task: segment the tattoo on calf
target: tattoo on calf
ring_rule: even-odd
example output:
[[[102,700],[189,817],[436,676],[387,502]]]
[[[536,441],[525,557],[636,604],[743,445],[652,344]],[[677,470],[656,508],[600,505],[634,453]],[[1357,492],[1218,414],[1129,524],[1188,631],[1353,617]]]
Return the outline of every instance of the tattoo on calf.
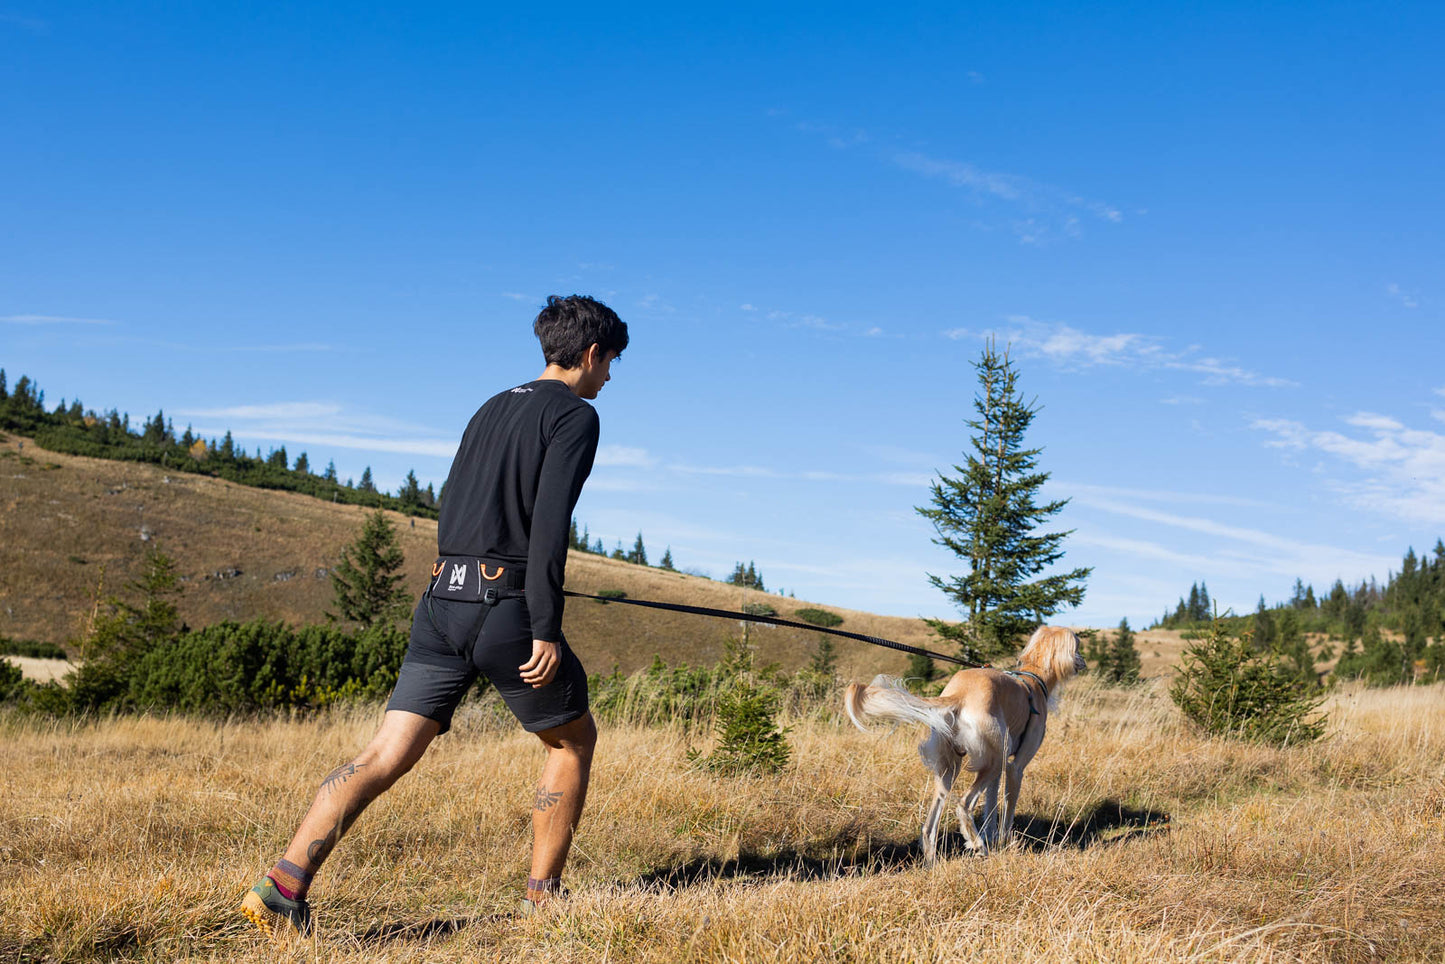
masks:
[[[335,846],[338,838],[334,829],[326,837],[312,841],[307,850],[307,858],[313,869],[319,868]]]
[[[361,813],[375,798],[370,796],[362,796],[353,806],[343,812],[337,823],[325,837],[312,841],[307,850],[307,858],[313,872],[325,861],[341,838],[350,828]]]
[[[538,787],[534,799],[534,811],[545,811],[549,809],[560,801],[565,794],[561,791],[553,792],[549,791],[544,787]]]
[[[326,776],[322,782],[321,789],[328,792],[338,785],[343,784],[350,778],[355,775],[356,771],[366,766],[366,764],[345,763],[337,767]]]

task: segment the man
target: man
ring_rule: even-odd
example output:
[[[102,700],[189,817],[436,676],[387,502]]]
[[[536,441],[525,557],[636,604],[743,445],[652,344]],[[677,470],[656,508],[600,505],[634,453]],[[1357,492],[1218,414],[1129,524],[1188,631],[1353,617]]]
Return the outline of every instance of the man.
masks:
[[[310,932],[310,911],[306,896],[315,874],[362,810],[412,768],[434,738],[449,729],[453,711],[479,674],[485,675],[520,722],[546,745],[547,757],[534,799],[532,863],[521,913],[533,913],[561,892],[561,875],[585,799],[597,729],[588,708],[586,673],[562,635],[563,585],[571,515],[593,462],[598,441],[598,417],[590,404],[610,377],[610,365],[628,345],[627,327],[611,309],[589,297],[550,297],[534,323],[547,365],[538,379],[495,395],[478,410],[465,430],[445,487],[438,527],[438,559],[432,569],[432,581],[415,609],[409,646],[379,732],[359,756],[329,773],[282,858],[243,898],[241,911],[265,933]]]

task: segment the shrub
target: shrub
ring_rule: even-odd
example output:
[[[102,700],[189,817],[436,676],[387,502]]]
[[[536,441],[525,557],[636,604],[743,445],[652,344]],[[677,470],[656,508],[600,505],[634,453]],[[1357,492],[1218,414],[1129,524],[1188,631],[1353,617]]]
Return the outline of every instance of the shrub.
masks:
[[[742,612],[749,615],[762,616],[778,616],[778,611],[772,606],[763,602],[747,602],[742,607]]]
[[[1235,637],[1218,618],[1211,623],[1203,637],[1184,652],[1179,673],[1170,690],[1170,697],[1188,718],[1208,733],[1280,745],[1311,741],[1323,735],[1324,719],[1314,716],[1322,698],[1308,691],[1274,651],[1255,652],[1249,634]]]
[[[68,659],[68,655],[65,649],[53,643],[33,640],[18,640],[0,636],[0,654],[27,657],[49,659]]]
[[[696,764],[715,773],[736,775],[745,773],[774,774],[788,763],[790,752],[784,734],[775,721],[780,695],[775,685],[779,680],[775,666],[764,667],[760,672],[754,669],[755,650],[740,640],[730,640],[717,670],[721,691],[717,698],[715,726],[719,742],[706,758],[695,751],[688,751],[688,758]]]
[[[294,627],[257,620],[246,623],[225,622],[186,634],[145,654],[130,675],[126,703],[136,708],[169,708],[204,714],[222,714],[280,707],[317,707],[344,700],[383,697],[393,685],[408,641],[402,630],[378,625],[352,634],[334,625]]]
[[[826,628],[836,627],[843,623],[843,618],[835,613],[817,608],[805,608],[796,611],[794,615],[797,619],[810,624]]]
[[[600,589],[594,595],[598,597],[597,602],[600,604],[605,604],[610,600],[619,600],[627,598],[627,594],[624,590],[618,589]]]
[[[24,684],[24,677],[22,671],[16,666],[5,660],[0,659],[0,702],[8,702],[18,695]]]
[[[790,752],[783,731],[779,729],[774,719],[778,701],[777,694],[743,678],[719,699],[716,721],[718,744],[706,758],[692,757],[703,767],[717,773],[729,774],[754,773],[776,773],[788,763]]]

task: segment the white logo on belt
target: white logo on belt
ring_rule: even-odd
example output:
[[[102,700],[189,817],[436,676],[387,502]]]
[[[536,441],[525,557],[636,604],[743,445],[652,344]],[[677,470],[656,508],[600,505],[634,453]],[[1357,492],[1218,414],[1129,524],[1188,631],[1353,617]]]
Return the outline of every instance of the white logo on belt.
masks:
[[[450,578],[448,587],[448,591],[455,591],[460,588],[465,588],[467,567],[463,564],[454,564]]]

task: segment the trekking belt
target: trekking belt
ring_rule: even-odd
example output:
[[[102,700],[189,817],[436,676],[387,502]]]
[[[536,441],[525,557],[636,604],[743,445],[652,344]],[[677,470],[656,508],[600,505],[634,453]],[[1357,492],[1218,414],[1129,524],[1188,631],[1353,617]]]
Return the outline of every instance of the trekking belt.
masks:
[[[520,597],[525,586],[525,568],[474,556],[438,556],[432,568],[432,579],[428,586],[427,595],[431,598],[473,603],[495,604],[502,599]]]
[[[605,597],[572,591],[564,590],[564,596],[592,599],[610,603],[617,603],[678,612],[795,628],[834,635],[861,641],[874,645],[970,667],[980,667],[986,664],[971,661],[955,656],[935,652],[879,637],[819,626],[813,624],[770,616],[685,605],[624,598]]]

